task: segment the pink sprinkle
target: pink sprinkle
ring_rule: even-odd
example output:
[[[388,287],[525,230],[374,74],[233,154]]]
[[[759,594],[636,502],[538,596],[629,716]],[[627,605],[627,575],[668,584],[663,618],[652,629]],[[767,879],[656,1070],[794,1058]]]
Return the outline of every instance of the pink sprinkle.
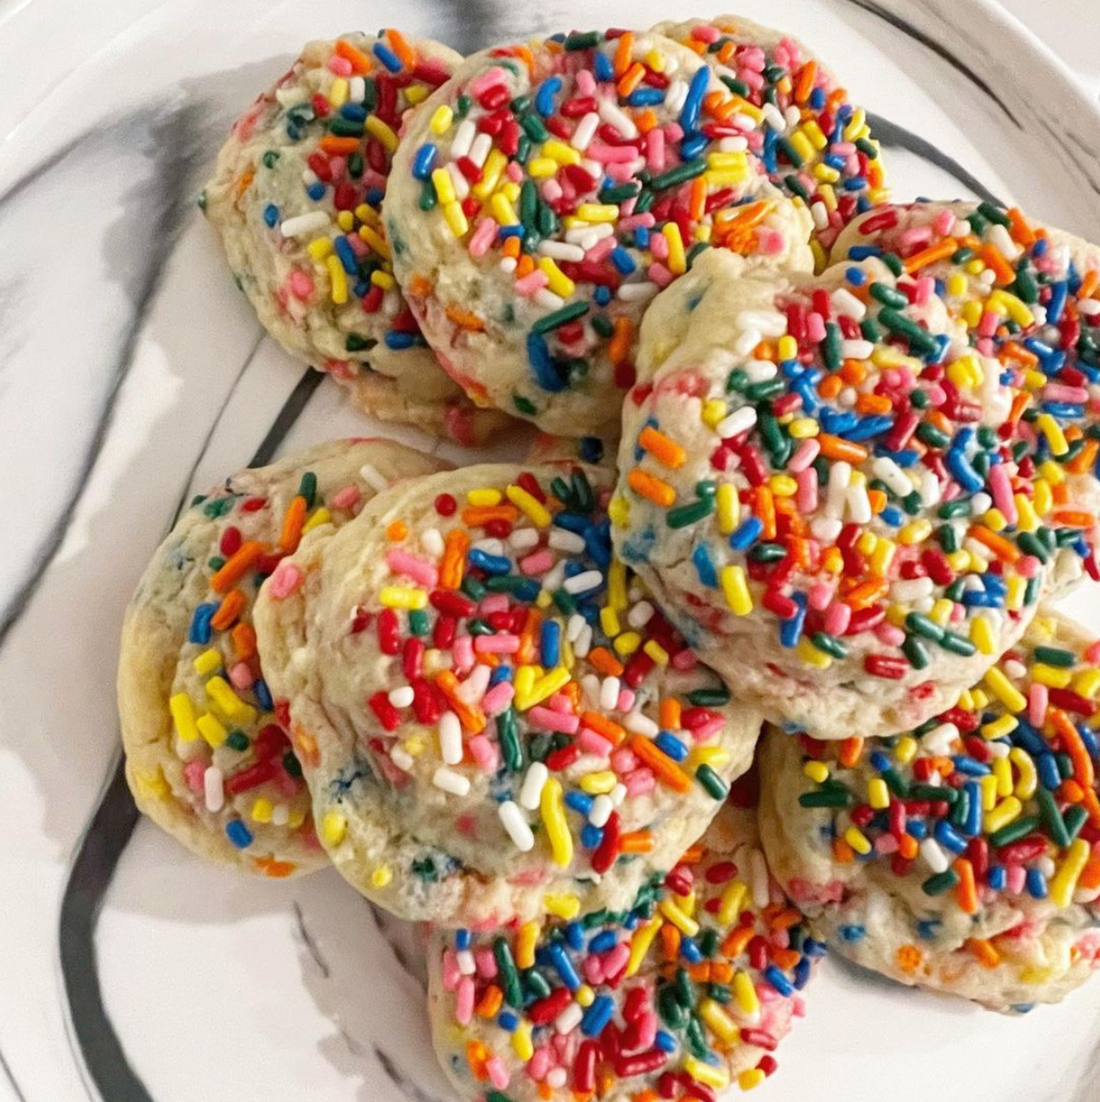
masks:
[[[874,635],[884,644],[888,646],[900,647],[905,639],[905,633],[901,628],[884,621],[874,628]]]
[[[655,216],[650,212],[645,212],[633,215],[628,218],[620,219],[619,226],[620,230],[632,230],[638,228],[651,228],[655,223]]]
[[[586,69],[582,69],[577,72],[575,77],[577,90],[580,96],[588,96],[593,95],[596,91],[597,85],[593,73]]]
[[[504,173],[511,182],[520,183],[523,175],[523,171],[519,164],[513,161],[506,166]]]
[[[662,288],[666,287],[673,279],[672,273],[664,265],[654,262],[647,268],[647,275],[651,282]],[[654,235],[650,242],[656,241],[660,235]]]
[[[308,300],[314,292],[314,284],[313,280],[307,273],[295,270],[289,275],[289,282],[291,293],[300,300]]]
[[[633,214],[637,204],[637,196],[622,201],[619,205],[620,213],[620,217],[627,217]]]
[[[519,648],[519,636],[514,634],[500,634],[498,635],[482,635],[475,637],[473,645],[475,651],[480,654],[508,654],[515,653]]]
[[[276,600],[282,600],[288,597],[300,587],[304,579],[304,575],[299,567],[291,562],[284,560],[278,565],[266,584],[269,595]]]
[[[843,635],[847,630],[851,617],[851,607],[844,602],[834,601],[826,610],[824,620],[824,629],[827,634],[838,636]]]
[[[507,612],[509,608],[509,600],[507,594],[503,593],[489,593],[481,601],[479,605],[479,612],[483,615],[488,615],[498,612]]]
[[[1044,400],[1051,401],[1068,402],[1078,404],[1086,404],[1090,398],[1086,388],[1069,386],[1062,384],[1051,383],[1044,387],[1043,394]]]
[[[371,251],[369,245],[356,234],[345,235],[345,240],[348,246],[357,257],[364,257]]]
[[[551,1054],[548,1048],[540,1045],[534,1052],[526,1067],[526,1072],[531,1079],[537,1082],[544,1079],[550,1069]]]
[[[387,564],[394,573],[408,577],[419,584],[426,587],[435,587],[438,582],[438,571],[435,566],[407,551],[399,548],[392,548],[387,553]]]
[[[325,66],[336,75],[344,77],[352,76],[353,70],[350,60],[333,53],[328,59]]]
[[[525,557],[519,561],[519,566],[522,573],[527,576],[542,575],[552,568],[555,562],[555,556],[551,548],[542,548]]]
[[[463,1025],[468,1024],[472,1018],[474,1007],[474,999],[475,987],[473,979],[466,975],[459,981],[456,996],[455,1017],[459,1024]]]
[[[601,960],[599,956],[593,954],[586,957],[583,963],[582,968],[587,983],[592,986],[598,985],[603,982],[604,974]]]
[[[1030,555],[1022,556],[1016,564],[1016,570],[1022,577],[1030,579],[1038,574],[1041,568],[1041,564],[1038,558]]]
[[[898,242],[901,247],[906,248],[927,244],[931,239],[932,233],[932,227],[928,225],[922,226],[913,226],[903,230],[898,235]]]
[[[186,784],[191,791],[200,795],[204,793],[204,776],[207,764],[201,759],[196,759],[189,762],[184,766],[183,773]]]
[[[553,203],[562,197],[562,188],[555,178],[549,178],[542,184],[542,192],[543,196],[549,203]]]
[[[824,340],[826,334],[825,323],[820,313],[813,311],[808,314],[806,322],[807,338],[813,342],[819,342]]]
[[[810,587],[808,597],[810,608],[816,611],[823,611],[828,607],[833,595],[833,589],[827,583],[821,582],[817,582]]]
[[[633,798],[653,791],[656,785],[656,781],[652,772],[647,767],[635,771],[623,779],[629,798]]]
[[[932,223],[934,231],[938,236],[947,236],[951,234],[955,225],[955,217],[954,212],[949,209],[943,209],[937,214]]]
[[[697,40],[709,44],[717,41],[721,34],[718,28],[711,24],[699,24],[692,28],[691,36]]]
[[[609,756],[613,748],[610,741],[590,728],[584,726],[576,740],[584,752],[603,758]]]
[[[638,1036],[638,1051],[645,1051],[651,1048],[655,1040],[658,1026],[656,1013],[648,1009],[637,1022]]]
[[[666,155],[665,136],[663,130],[655,127],[649,131],[645,137],[646,155],[647,166],[652,170],[660,172],[664,169],[666,162]]]
[[[760,226],[755,229],[755,234],[758,252],[764,255],[771,256],[779,255],[785,247],[786,239],[782,231],[768,227]]]
[[[652,256],[658,260],[666,260],[669,254],[669,246],[667,238],[662,234],[654,234],[650,240],[649,246]]]
[[[505,85],[507,81],[507,74],[500,66],[493,66],[470,81],[468,85],[468,92],[476,98],[489,89],[499,85]]]
[[[681,126],[676,122],[671,122],[664,127],[665,136],[667,141],[674,143],[681,141],[684,136],[684,132]]]
[[[542,729],[570,734],[575,734],[581,724],[578,716],[555,711],[541,705],[536,705],[529,710],[528,714],[530,722]]]
[[[685,647],[671,657],[670,665],[677,670],[682,671],[692,670],[697,666],[699,662],[698,658],[690,648]]]
[[[807,516],[815,512],[818,504],[818,479],[816,470],[810,468],[799,471],[797,475],[798,490],[796,500],[798,510],[802,515]]]
[[[920,277],[916,282],[916,291],[914,301],[915,305],[925,305],[930,301],[934,291],[934,280],[930,277]]]
[[[444,952],[442,960],[442,980],[444,989],[450,992],[455,991],[462,977],[457,960],[457,956],[454,950],[448,947]]]
[[[629,712],[635,703],[636,695],[631,689],[623,688],[620,692],[617,704],[617,709],[622,712]]]
[[[798,474],[806,470],[817,456],[820,450],[820,445],[815,438],[806,438],[799,446],[789,461],[788,468],[793,474]]]
[[[725,727],[725,719],[721,716],[717,716],[712,719],[698,726],[692,730],[692,736],[696,742],[704,742],[720,732]]]
[[[629,773],[638,766],[638,761],[634,754],[628,749],[624,747],[615,751],[610,758],[610,763],[615,772],[621,775],[625,775]]]
[[[986,310],[983,314],[977,330],[979,335],[983,337],[992,337],[995,335],[999,320],[998,316],[994,311]]]
[[[966,614],[965,607],[961,604],[957,603],[953,605],[950,615],[950,620],[952,623],[959,624],[965,619]]]
[[[362,493],[358,487],[353,484],[345,487],[331,496],[329,503],[331,508],[346,511],[353,509],[362,499]]]
[[[254,678],[250,666],[245,662],[237,662],[229,671],[229,679],[234,688],[244,692],[250,689],[254,682]]]
[[[558,712],[564,712],[573,713],[573,708],[572,700],[565,694],[560,692],[552,695],[548,702],[549,707]]]
[[[548,284],[548,278],[545,272],[540,268],[536,268],[527,275],[518,279],[514,283],[514,288],[517,293],[526,296],[531,296]]]
[[[497,225],[496,220],[488,216],[480,218],[469,241],[468,250],[471,256],[478,257],[484,256],[488,251],[496,235]]]
[[[597,263],[603,260],[617,245],[617,240],[614,235],[610,235],[603,238],[585,252],[585,259],[591,262]],[[620,227],[624,224],[620,222]]]
[[[496,744],[492,742],[483,734],[479,734],[470,739],[467,744],[469,751],[475,762],[484,772],[495,772],[499,766],[500,759]]]
[[[588,147],[585,155],[590,159],[603,164],[612,164],[629,162],[637,158],[640,152],[637,146],[633,145],[612,146],[602,143],[593,142]]]
[[[483,946],[473,950],[474,959],[477,972],[482,978],[491,979],[496,977],[498,973],[497,963],[491,947]]]
[[[1022,865],[1010,865],[1006,871],[1006,885],[1007,891],[1011,894],[1017,894],[1021,893],[1024,887],[1026,879],[1026,871]]]
[[[897,851],[899,843],[896,837],[891,834],[882,834],[877,837],[874,843],[875,852],[879,854],[891,854]]]
[[[510,682],[500,681],[486,693],[481,702],[480,707],[486,715],[491,717],[501,714],[510,704],[514,695],[514,687]]]
[[[632,179],[635,172],[636,162],[633,161],[610,164],[605,167],[605,172],[609,179],[617,183],[621,183],[626,182]]]
[[[457,637],[452,647],[455,668],[458,672],[463,672],[473,667],[475,661],[472,638],[468,634]]]
[[[1028,711],[1029,721],[1032,725],[1041,726],[1045,721],[1048,702],[1048,687],[1038,682],[1032,682],[1029,688],[1028,697]]]
[[[620,941],[604,955],[603,966],[605,976],[609,979],[614,978],[628,963],[630,955],[629,945],[625,941]]]
[[[1008,525],[1014,525],[1017,520],[1017,512],[1013,497],[1013,492],[1009,477],[1004,465],[999,463],[992,466],[989,471],[988,478],[994,502],[1003,515]]]
[[[1092,643],[1086,650],[1084,654],[1085,661],[1091,665],[1096,665],[1100,664],[1100,639]]]

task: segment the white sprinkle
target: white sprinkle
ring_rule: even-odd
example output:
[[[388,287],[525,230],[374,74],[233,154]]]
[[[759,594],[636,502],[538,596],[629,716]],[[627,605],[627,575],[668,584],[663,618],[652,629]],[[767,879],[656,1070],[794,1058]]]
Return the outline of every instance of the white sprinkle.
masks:
[[[644,626],[651,619],[654,614],[654,607],[650,602],[643,600],[637,603],[630,608],[626,617],[628,625],[633,628],[638,629]]]
[[[504,545],[501,539],[494,537],[486,537],[471,544],[471,550],[478,550],[490,555],[501,556],[504,554]]]
[[[953,722],[945,722],[924,735],[922,741],[925,748],[933,754],[939,756],[944,756],[950,753],[952,744],[959,738],[959,729]],[[933,771],[932,776],[938,778],[939,774]]]
[[[595,134],[599,124],[599,116],[594,112],[590,112],[583,116],[577,125],[569,143],[575,148],[582,151],[586,150]]]
[[[926,508],[936,505],[940,500],[942,492],[939,480],[934,472],[930,470],[925,470],[922,475],[919,491],[922,505]]]
[[[456,952],[456,963],[461,975],[473,975],[476,971],[476,962],[473,954],[471,950],[467,949]]]
[[[761,109],[763,120],[771,129],[781,133],[785,131],[787,123],[783,113],[773,104],[769,103],[765,103]]]
[[[740,329],[754,329],[764,336],[769,337],[778,337],[786,334],[787,324],[786,315],[773,310],[762,309],[742,310],[735,318],[735,325]]]
[[[583,1010],[579,1003],[571,1002],[558,1016],[555,1021],[555,1029],[561,1035],[568,1035],[579,1025],[583,1016]]]
[[[801,120],[801,112],[799,107],[795,104],[791,104],[784,110],[784,117],[786,122],[789,127],[794,127],[798,125]]]
[[[573,646],[575,656],[579,658],[586,658],[590,650],[593,636],[593,631],[592,626],[586,623]]]
[[[522,852],[528,852],[533,848],[535,841],[534,836],[522,812],[515,802],[508,800],[499,805],[498,812],[501,822],[516,848]]]
[[[364,98],[366,90],[365,79],[361,76],[354,76],[349,79],[348,86],[348,98],[351,103],[360,103]]]
[[[369,485],[376,491],[380,492],[388,487],[389,481],[371,463],[365,463],[360,467],[359,472],[360,478]]]
[[[203,777],[205,804],[208,811],[215,812],[220,811],[224,805],[224,791],[222,770],[214,766],[208,766],[204,772]]]
[[[514,549],[521,550],[525,550],[537,545],[539,538],[539,534],[534,528],[518,528],[509,537],[509,543]]]
[[[931,871],[937,874],[947,870],[950,863],[942,848],[933,838],[927,837],[921,841],[919,848],[922,857]]]
[[[476,125],[472,119],[467,118],[462,121],[457,128],[451,146],[451,155],[456,159],[469,155],[472,144],[477,134]]]
[[[728,136],[721,139],[718,147],[720,152],[745,152],[748,148],[748,139],[742,136]]]
[[[547,287],[542,287],[536,291],[532,297],[534,302],[541,307],[549,311],[554,311],[562,307],[565,301],[562,297],[551,291]]]
[[[873,515],[869,499],[866,482],[863,478],[849,484],[847,492],[847,503],[850,521],[861,525],[868,524],[871,520]]]
[[[561,585],[565,570],[565,561],[563,560],[556,563],[543,577],[541,582],[542,588],[551,593],[558,589]]]
[[[433,776],[433,784],[438,788],[451,794],[462,797],[468,794],[470,790],[470,783],[467,778],[444,766],[439,766]]]
[[[660,729],[656,722],[639,711],[631,711],[623,718],[622,723],[625,728],[633,733],[638,733],[650,738],[656,737]]]
[[[599,677],[591,672],[582,676],[581,681],[581,686],[585,697],[590,706],[594,707],[598,706],[601,689],[601,685]]]
[[[932,596],[928,596],[919,599],[913,603],[913,611],[925,614],[929,614],[932,610],[934,606],[934,600]]]
[[[745,405],[739,408],[716,424],[716,431],[721,438],[726,439],[731,438],[748,431],[757,423],[757,413],[754,407]]]
[[[506,273],[510,274],[514,272],[518,266],[515,258],[511,257],[504,257],[499,263],[500,270]]]
[[[978,492],[973,495],[970,500],[971,508],[971,515],[980,516],[990,509],[992,505],[992,497],[988,494],[984,492]]]
[[[912,484],[902,468],[891,458],[884,456],[875,459],[872,465],[872,470],[875,476],[885,483],[892,492],[900,497],[904,497],[911,493],[913,488]]]
[[[571,553],[579,553],[585,549],[585,543],[583,537],[576,533],[563,528],[553,528],[549,536],[548,543],[550,548]]]
[[[390,753],[391,762],[404,772],[411,772],[414,764],[414,759],[402,746],[395,746]]]
[[[871,341],[861,339],[843,339],[841,343],[841,355],[847,359],[863,360],[869,358],[875,348]]]
[[[564,1067],[558,1066],[549,1071],[545,1078],[545,1082],[554,1090],[559,1090],[566,1084],[568,1073]]]
[[[390,704],[397,708],[405,708],[412,705],[414,697],[414,689],[410,686],[406,685],[391,690],[388,695],[388,700]]]
[[[289,820],[289,806],[283,802],[272,807],[271,822],[277,826],[285,826]]]
[[[986,239],[998,248],[1008,261],[1014,261],[1021,251],[1021,247],[1013,240],[1005,226],[996,223],[986,231]]]
[[[617,297],[624,301],[639,302],[648,300],[656,296],[660,289],[655,283],[647,282],[622,283],[617,293]]]
[[[638,137],[638,131],[636,125],[626,113],[610,98],[603,98],[598,104],[598,112],[601,119],[616,129],[623,138],[630,140]]]
[[[483,166],[492,147],[492,137],[488,133],[480,132],[472,143],[469,154],[469,159],[480,168]]]
[[[1088,316],[1094,316],[1100,313],[1100,300],[1090,299],[1078,299],[1078,308],[1079,312]]]
[[[491,674],[489,666],[482,664],[477,664],[466,679],[458,686],[457,693],[460,700],[467,704],[474,704],[480,701],[486,691]]]
[[[825,203],[820,201],[812,204],[810,208],[810,212],[816,229],[821,230],[825,229],[829,223],[829,213]]]
[[[609,794],[611,801],[615,807],[621,806],[628,793],[626,786],[621,783],[617,783]]]
[[[604,582],[604,575],[599,569],[584,571],[564,580],[562,587],[566,593],[577,594],[598,588]]]
[[[895,581],[891,587],[891,596],[896,602],[908,603],[929,597],[933,591],[934,584],[931,578],[925,577]]]
[[[1026,676],[1027,671],[1025,666],[1016,659],[1010,659],[1002,663],[1002,671],[1011,679],[1020,679]]]
[[[762,340],[762,334],[757,328],[751,327],[743,330],[733,345],[733,358],[738,360],[749,356],[753,350]]]
[[[811,521],[811,534],[819,541],[826,544],[834,542],[843,527],[840,519],[818,514]]]
[[[578,262],[584,259],[584,250],[580,245],[545,239],[538,244],[538,252],[557,260],[574,261]]]
[[[593,801],[588,818],[589,822],[598,828],[602,828],[606,824],[614,806],[609,796],[601,793]]]
[[[621,685],[619,677],[609,676],[603,680],[601,685],[600,700],[600,707],[606,710],[610,710],[615,708],[620,692]]]
[[[422,533],[420,541],[423,549],[430,555],[435,558],[441,557],[445,552],[445,544],[442,536],[438,529],[434,528],[428,528]]]
[[[329,215],[323,211],[313,211],[283,220],[280,225],[280,231],[285,238],[312,235],[327,228],[330,223]]]
[[[548,769],[542,762],[534,762],[529,766],[522,785],[519,796],[519,802],[522,807],[531,810],[538,809],[542,790],[548,778]]]
[[[753,849],[750,856],[751,884],[754,904],[758,910],[767,906],[770,899],[768,872],[763,853],[759,850]]]
[[[451,711],[445,711],[440,718],[438,728],[441,758],[445,764],[454,765],[461,763],[463,755],[463,750],[460,721],[455,713]]]
[[[577,613],[572,613],[567,621],[565,633],[566,640],[571,644],[575,642],[586,623],[583,617]]]
[[[744,364],[744,370],[751,383],[767,381],[775,377],[778,372],[778,366],[770,361],[751,359]]]
[[[451,179],[453,188],[457,198],[460,201],[464,200],[469,194],[469,182],[458,167],[456,163],[452,162],[445,167]]]
[[[845,461],[838,461],[830,468],[827,486],[827,498],[825,506],[825,514],[830,517],[838,519],[842,517],[843,511],[851,476],[851,465]]]
[[[597,223],[599,224],[572,227],[565,232],[564,238],[566,242],[579,245],[586,250],[607,236],[611,235],[614,231],[611,223]],[[598,171],[602,173],[602,166]]]

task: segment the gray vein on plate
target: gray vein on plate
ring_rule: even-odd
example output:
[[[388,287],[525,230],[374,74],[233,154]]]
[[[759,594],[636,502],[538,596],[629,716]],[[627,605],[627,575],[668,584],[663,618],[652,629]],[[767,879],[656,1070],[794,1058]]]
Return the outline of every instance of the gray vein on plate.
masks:
[[[297,931],[300,940],[325,979],[331,978],[331,969],[318,944],[308,929],[305,921],[303,909],[296,899],[293,904]]]
[[[399,1089],[410,1102],[443,1102],[438,1096],[425,1091],[415,1083],[403,1072],[394,1059],[387,1054],[382,1048],[376,1044],[372,1046],[375,1057],[382,1069],[395,1086]]]

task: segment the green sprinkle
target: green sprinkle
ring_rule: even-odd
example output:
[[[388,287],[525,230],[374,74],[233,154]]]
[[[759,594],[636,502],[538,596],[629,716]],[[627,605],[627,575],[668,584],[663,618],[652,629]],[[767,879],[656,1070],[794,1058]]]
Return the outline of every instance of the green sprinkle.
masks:
[[[1027,816],[1016,820],[990,835],[987,840],[992,847],[999,848],[1019,840],[1037,828],[1040,824],[1039,816]]]
[[[918,636],[909,633],[901,647],[903,653],[913,668],[918,670],[926,668],[930,662],[930,656],[925,645]]]
[[[873,282],[869,289],[870,295],[885,306],[900,309],[908,305],[908,298],[902,293],[887,284],[879,282]]]
[[[846,790],[837,789],[808,792],[799,796],[799,805],[804,808],[849,808],[854,802],[854,797]]]
[[[826,324],[826,333],[822,348],[822,354],[826,367],[831,371],[837,371],[842,365],[843,360],[841,347],[843,342],[839,326],[831,322]],[[786,384],[777,379],[782,389]]]
[[[517,729],[515,711],[510,705],[506,710],[498,715],[496,721],[497,734],[502,750],[502,754],[505,765],[510,771],[515,772],[522,770],[524,766],[523,755],[523,747]]]
[[[1048,552],[1036,535],[1030,532],[1022,532],[1017,535],[1016,542],[1021,551],[1034,556],[1042,563],[1048,563]]]
[[[848,648],[838,638],[819,630],[813,634],[811,638],[812,644],[818,649],[838,659],[847,658]]]
[[[1064,815],[1064,825],[1068,836],[1071,842],[1075,839],[1088,818],[1088,811],[1080,804],[1075,804],[1068,807]]]
[[[945,432],[929,422],[921,422],[918,426],[915,434],[917,438],[931,447],[939,449],[945,448],[950,441],[950,436]]]
[[[725,800],[729,793],[729,787],[709,764],[703,763],[698,766],[695,772],[695,777],[710,796],[717,801]]]
[[[494,939],[493,946],[494,956],[496,960],[505,1000],[508,1005],[518,1009],[523,1006],[523,993],[519,975],[514,962],[507,938],[503,936],[499,936]]]
[[[1077,660],[1075,654],[1069,650],[1047,646],[1036,646],[1034,650],[1034,656],[1038,661],[1048,665],[1063,668],[1069,668],[1075,665]]]
[[[532,333],[543,334],[555,330],[585,315],[589,309],[589,303],[584,301],[577,301],[566,305],[541,318],[532,325]]]
[[[345,350],[350,353],[353,353],[369,349],[374,343],[359,335],[354,333],[349,333],[346,338],[345,343]]]
[[[589,49],[599,45],[603,38],[601,32],[592,31],[588,32],[574,32],[566,36],[563,47],[568,51],[573,51]]]
[[[297,492],[297,496],[304,497],[307,509],[312,509],[314,505],[317,487],[317,478],[315,473],[308,471],[302,475]]]
[[[905,625],[908,630],[937,643],[941,643],[945,633],[943,629],[927,616],[917,612],[911,612],[906,616]]]
[[[248,749],[250,745],[250,740],[243,730],[239,728],[234,728],[227,736],[225,744],[235,751],[242,752]]]
[[[429,619],[425,610],[410,610],[408,616],[408,626],[411,634],[417,636],[426,636],[430,629]]]
[[[513,404],[520,413],[530,416],[536,413],[536,407],[532,401],[517,393],[513,393]]]
[[[959,796],[958,790],[944,786],[943,787],[923,784],[913,784],[910,788],[910,795],[913,800],[944,802],[955,805]]]
[[[686,694],[686,698],[693,706],[702,707],[722,707],[730,702],[730,691],[724,686],[695,689]]]
[[[938,346],[930,333],[920,327],[916,322],[894,309],[886,307],[879,311],[878,320],[891,331],[906,337],[914,350],[927,354],[935,352]]]
[[[1005,211],[991,202],[985,201],[978,205],[977,211],[986,219],[991,222],[1007,227],[1011,227],[1011,220]]]
[[[1052,793],[1043,786],[1039,786],[1036,793],[1042,819],[1052,840],[1061,848],[1065,848],[1069,846],[1071,839],[1067,830],[1065,822]]]
[[[713,497],[707,497],[669,510],[666,514],[666,523],[669,528],[676,529],[686,527],[699,521],[714,512],[715,506]]]
[[[680,184],[701,175],[706,169],[706,162],[704,158],[697,158],[679,165],[668,171],[654,177],[650,183],[650,187],[653,192],[658,192]]]
[[[922,884],[922,890],[927,894],[933,896],[941,894],[958,884],[958,876],[952,869],[948,869],[925,880]]]
[[[941,647],[951,653],[966,657],[976,654],[976,645],[968,639],[954,632],[945,630],[939,642]]]

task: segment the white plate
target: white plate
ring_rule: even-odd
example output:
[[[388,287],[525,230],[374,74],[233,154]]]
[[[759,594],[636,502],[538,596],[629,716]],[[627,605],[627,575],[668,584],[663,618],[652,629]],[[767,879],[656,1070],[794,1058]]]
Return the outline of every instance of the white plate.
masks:
[[[137,826],[115,772],[117,737],[113,686],[118,626],[130,589],[182,497],[249,461],[267,436],[279,451],[366,429],[327,379],[318,388],[262,335],[244,299],[233,292],[214,240],[190,204],[229,122],[309,38],[392,22],[470,50],[500,38],[593,23],[593,11],[576,0],[521,2],[331,0],[322,4],[181,0],[11,0],[0,4],[0,243],[0,437],[4,470],[0,597],[0,793],[5,813],[0,863],[0,1094],[35,1102],[212,1100],[422,1102],[449,1097],[431,1056],[421,1006],[419,935],[377,914],[332,872],[284,885],[253,882],[204,866],[144,821]],[[1100,118],[1090,97],[1034,38],[983,0],[744,0],[744,14],[798,33],[840,69],[853,95],[882,118],[895,195],[955,197],[981,187],[1086,237],[1100,221]],[[810,992],[810,1014],[780,1051],[781,1073],[762,1090],[762,1099],[972,1102],[1082,1102],[1099,1098],[1100,982],[1024,1019],[1009,1019],[867,978],[830,961]],[[600,5],[596,22],[644,25],[671,12],[657,0],[611,0]],[[1088,591],[1072,611],[1100,628],[1100,599]]]

